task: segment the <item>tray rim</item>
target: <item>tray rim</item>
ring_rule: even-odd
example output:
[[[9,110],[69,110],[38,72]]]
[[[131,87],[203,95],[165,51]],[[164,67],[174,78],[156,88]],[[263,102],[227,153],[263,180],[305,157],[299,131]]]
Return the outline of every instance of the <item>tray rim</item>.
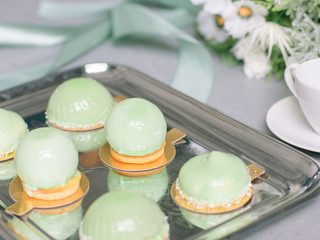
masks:
[[[47,77],[53,79],[63,75],[66,72],[83,70],[84,66],[91,64],[106,64],[112,68],[110,69],[117,69],[121,71],[127,71],[139,74],[140,76],[144,76],[153,84],[167,91],[175,94],[177,98],[187,101],[196,107],[197,107],[203,111],[216,113],[218,117],[224,118],[230,124],[236,124],[247,130],[259,135],[267,140],[272,142],[280,146],[301,156],[305,160],[315,167],[315,170],[313,174],[313,181],[308,184],[301,193],[297,194],[294,198],[290,198],[290,201],[286,201],[287,205],[283,206],[285,204],[280,204],[272,210],[259,216],[259,222],[269,216],[275,217],[274,213],[282,209],[292,208],[293,206],[307,198],[312,196],[320,186],[319,181],[320,170],[318,165],[311,157],[284,143],[264,133],[254,129],[227,116],[215,109],[197,101],[171,88],[139,71],[125,65],[105,63],[97,62],[99,63],[90,63],[67,70],[59,73],[55,73]],[[25,102],[24,100],[35,94],[31,92],[8,100],[0,102],[0,108],[13,109],[25,117],[31,114],[20,104]],[[38,89],[36,91],[40,96],[45,95],[54,90],[58,83]],[[214,227],[206,230],[187,239],[194,239],[202,235],[203,232],[209,232],[217,227]],[[237,231],[243,231],[253,224],[258,224],[257,221],[252,222]],[[233,232],[227,235],[229,236],[235,234]],[[19,86],[12,89],[20,88],[24,86]],[[45,109],[44,105],[41,111]],[[0,92],[1,95],[4,92]]]

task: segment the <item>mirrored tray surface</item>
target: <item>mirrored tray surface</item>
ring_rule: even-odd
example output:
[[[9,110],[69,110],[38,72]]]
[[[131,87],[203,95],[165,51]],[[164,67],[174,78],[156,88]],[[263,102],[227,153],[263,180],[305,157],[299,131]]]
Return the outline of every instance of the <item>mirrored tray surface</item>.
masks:
[[[164,191],[158,203],[167,216],[170,226],[170,240],[193,239],[209,239],[234,235],[274,217],[303,201],[318,187],[318,181],[319,169],[312,159],[288,146],[276,140],[246,126],[222,114],[217,111],[186,96],[154,80],[147,76],[128,67],[103,63],[93,63],[58,74],[53,75],[41,80],[0,93],[0,107],[17,112],[24,117],[28,124],[30,129],[45,126],[44,111],[51,93],[59,83],[70,78],[82,76],[94,78],[106,86],[113,96],[138,97],[145,98],[156,104],[164,113],[169,128],[177,128],[186,133],[185,142],[176,146],[176,156],[173,162],[165,168],[166,173],[163,179]],[[170,194],[170,187],[177,177],[180,168],[186,161],[196,155],[208,152],[213,150],[217,150],[231,153],[237,155],[248,165],[252,163],[265,170],[268,177],[260,177],[258,183],[254,185],[253,199],[250,203],[242,212],[228,220],[223,221],[218,225],[205,230],[192,224],[190,220],[187,220],[172,200]],[[97,166],[90,168],[80,168],[90,180],[90,190],[81,205],[83,215],[93,201],[109,190],[110,171],[106,166]],[[11,235],[7,235],[10,230],[7,223],[11,216],[4,216],[3,207],[0,211],[3,221],[0,221],[0,237],[6,239],[16,239]],[[8,187],[11,180],[0,181],[0,200],[5,204],[13,203],[8,194]],[[78,233],[76,232],[67,239],[78,239]],[[34,226],[26,221],[26,227]]]

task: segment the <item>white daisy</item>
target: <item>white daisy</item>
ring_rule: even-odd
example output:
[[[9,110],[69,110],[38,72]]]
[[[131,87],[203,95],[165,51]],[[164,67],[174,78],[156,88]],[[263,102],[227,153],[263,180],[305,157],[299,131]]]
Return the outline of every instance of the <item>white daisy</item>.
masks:
[[[224,20],[221,16],[217,15],[213,15],[204,11],[200,11],[197,17],[198,26],[198,30],[201,35],[207,40],[208,40],[214,39],[219,42],[224,42],[229,37],[227,33],[223,28],[224,24]]]
[[[203,10],[207,12],[212,14],[217,15],[223,16],[223,17],[225,20],[231,18],[232,16],[233,18],[236,13],[236,8],[234,4],[233,4],[231,0],[208,0],[204,5],[204,6]]]
[[[268,11],[267,9],[261,6],[257,5],[253,2],[249,0],[240,0],[242,1],[238,1],[234,2],[236,9],[237,14],[231,19],[227,20],[225,24],[225,29],[235,38],[241,38],[245,36],[245,35],[248,31],[251,25],[262,22],[265,22],[265,18],[263,18],[267,15]]]

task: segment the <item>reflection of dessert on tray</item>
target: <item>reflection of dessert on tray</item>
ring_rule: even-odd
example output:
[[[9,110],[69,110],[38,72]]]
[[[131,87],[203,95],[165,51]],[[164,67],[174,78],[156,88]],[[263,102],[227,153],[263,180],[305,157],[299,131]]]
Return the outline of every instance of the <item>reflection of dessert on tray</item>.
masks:
[[[81,205],[81,201],[76,202],[78,203],[72,205],[65,209],[61,208],[55,209],[55,212],[46,211],[46,210],[40,212],[35,210],[28,215],[28,219],[32,220],[33,222],[48,234],[55,239],[59,240],[66,239],[76,233],[82,219],[83,210]],[[40,240],[47,239],[42,237],[40,233],[35,231],[26,225],[23,221],[18,218],[12,218],[9,222],[9,227],[23,239],[36,240]]]
[[[103,128],[98,128],[100,129],[96,129],[88,131],[64,131],[66,134],[70,136],[75,146],[79,153],[79,165],[84,168],[88,168],[97,167],[102,165],[99,156],[99,147],[105,143],[106,136],[105,138],[105,132]]]
[[[158,173],[150,175],[139,177],[129,177],[118,174],[112,170],[108,171],[107,181],[108,191],[120,190],[134,190],[139,192],[145,195],[150,198],[156,202],[160,201],[167,191],[169,178],[166,168]]]
[[[174,143],[184,137],[186,134],[176,129],[167,133],[167,127],[165,119],[162,113],[158,107],[152,103],[144,99],[138,98],[134,98],[124,100],[117,104],[111,112],[106,121],[105,125],[106,137],[108,142],[101,147],[100,152],[100,156],[104,164],[111,168],[120,174],[132,177],[154,174],[161,171],[174,157],[175,153]]]
[[[72,141],[63,131],[49,127],[44,127],[33,130],[26,134],[16,149],[15,160],[15,164],[18,175],[11,183],[9,190],[11,196],[17,203],[8,208],[7,211],[20,216],[34,208],[47,208],[58,207],[75,202],[81,199],[86,192],[88,187],[88,183],[86,177],[77,170],[78,162],[78,153]]]
[[[79,229],[80,240],[95,239],[128,239],[132,240],[149,239],[155,239],[164,240],[169,239],[169,226],[165,215],[160,208],[155,202],[138,192],[123,190],[118,191],[113,191],[105,194],[100,197],[90,206],[85,215],[82,223]]]
[[[0,108],[0,180],[4,180],[12,178],[16,176],[16,172],[14,164],[14,156],[16,148],[23,137],[27,133],[28,129],[27,130],[27,125],[20,115],[12,111],[7,110]]]

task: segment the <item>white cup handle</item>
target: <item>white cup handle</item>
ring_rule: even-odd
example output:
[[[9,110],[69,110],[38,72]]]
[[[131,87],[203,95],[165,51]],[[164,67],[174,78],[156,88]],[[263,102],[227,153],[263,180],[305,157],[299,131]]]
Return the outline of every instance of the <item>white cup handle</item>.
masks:
[[[286,67],[284,75],[285,80],[288,87],[294,96],[297,98],[297,93],[295,87],[295,82],[292,74],[292,70],[296,69],[299,65],[298,63],[294,63]]]

